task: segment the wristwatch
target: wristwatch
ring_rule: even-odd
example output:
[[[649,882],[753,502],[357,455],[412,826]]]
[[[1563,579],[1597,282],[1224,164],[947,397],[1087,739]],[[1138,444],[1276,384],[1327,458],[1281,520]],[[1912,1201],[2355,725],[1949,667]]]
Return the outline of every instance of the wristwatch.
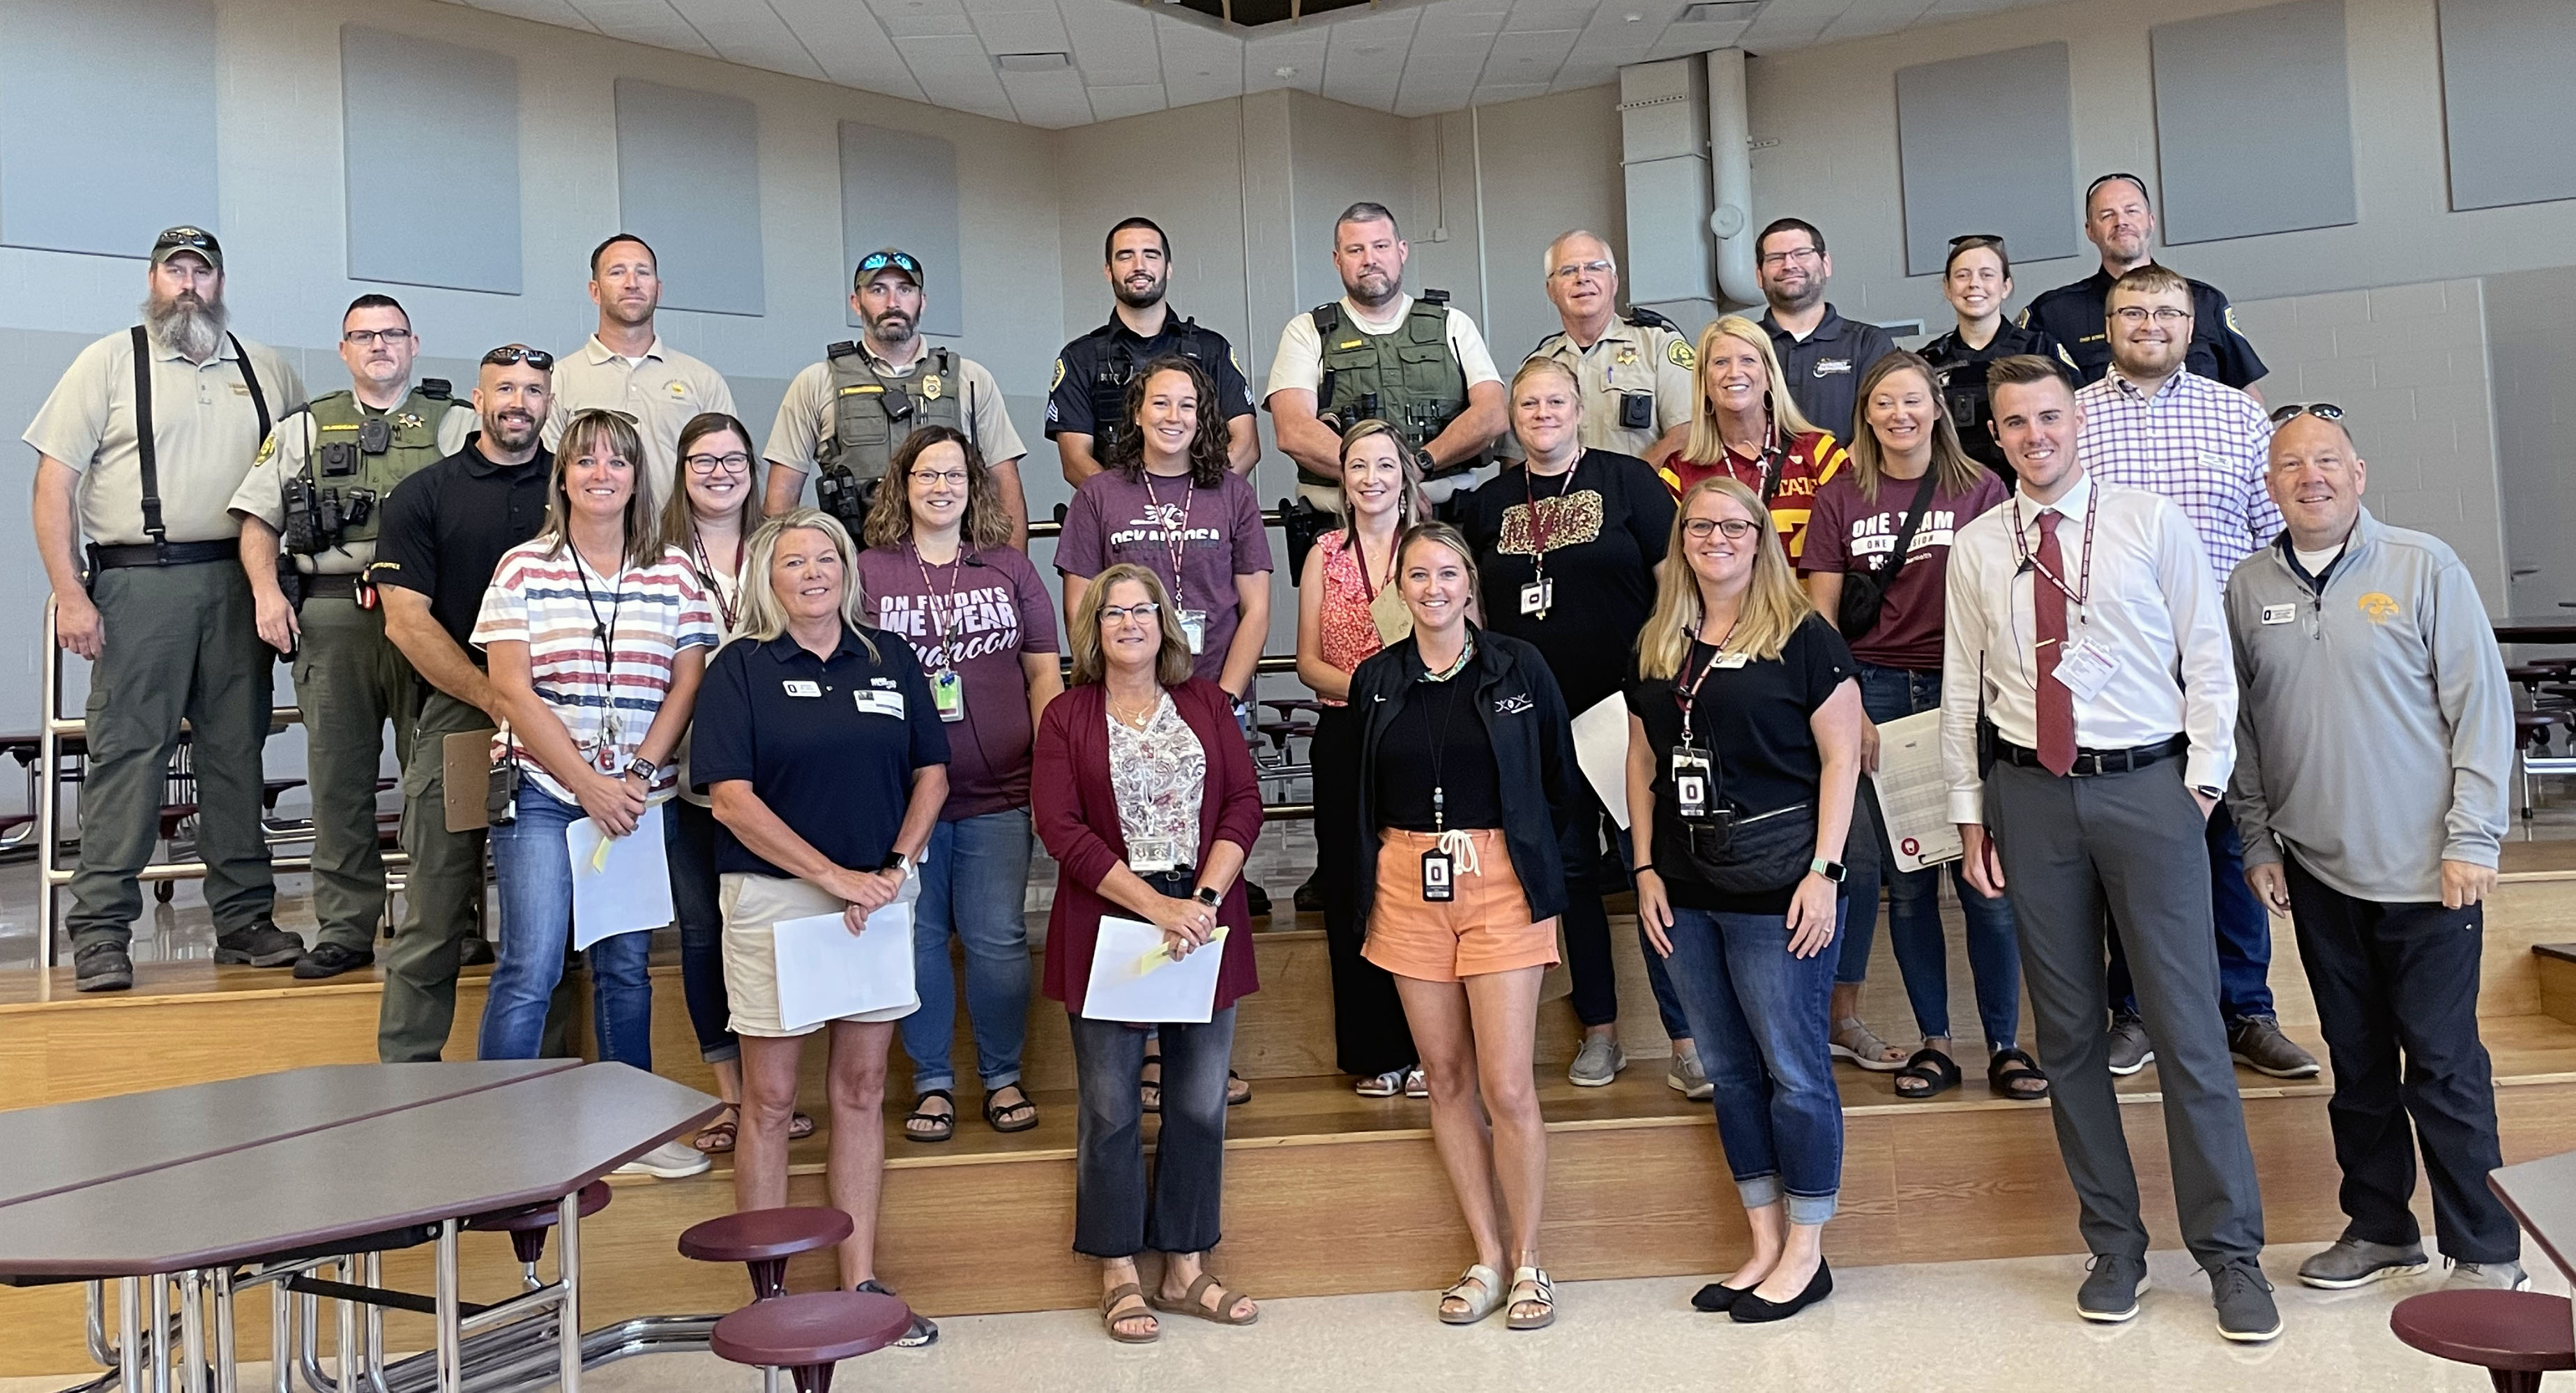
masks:
[[[1213,886],[1201,885],[1194,890],[1192,898],[1197,902],[1211,908],[1218,907],[1222,897]]]
[[[914,864],[912,860],[899,851],[890,851],[878,869],[880,873],[894,873],[903,878],[909,878]]]
[[[658,765],[639,754],[629,762],[624,771],[624,776],[641,778],[650,783],[658,770]]]
[[[1847,869],[1843,863],[1819,857],[1811,861],[1810,871],[1838,884],[1846,881]]]

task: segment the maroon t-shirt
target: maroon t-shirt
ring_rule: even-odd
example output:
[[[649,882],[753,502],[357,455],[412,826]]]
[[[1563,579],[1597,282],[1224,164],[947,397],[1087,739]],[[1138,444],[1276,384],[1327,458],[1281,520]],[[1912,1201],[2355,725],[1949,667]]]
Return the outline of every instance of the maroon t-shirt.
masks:
[[[1905,563],[1887,586],[1879,620],[1869,632],[1848,642],[1855,658],[1870,664],[1914,671],[1937,671],[1942,665],[1947,554],[1956,528],[2006,501],[2002,481],[1982,469],[1974,486],[1960,493],[1938,488],[1912,538]],[[1863,498],[1856,471],[1845,471],[1816,489],[1801,566],[1813,573],[1867,573],[1884,565],[1914,499],[1919,480],[1881,479],[1875,503]]]
[[[926,675],[953,665],[963,687],[965,720],[945,725],[950,744],[949,791],[940,819],[953,821],[1029,805],[1033,734],[1023,653],[1059,653],[1053,601],[1034,566],[1022,552],[1006,547],[968,553],[955,564],[925,568],[908,542],[864,551],[856,561],[867,621],[910,642]]]
[[[1083,482],[1067,509],[1054,559],[1059,572],[1089,580],[1115,563],[1138,563],[1157,574],[1185,610],[1205,614],[1203,642],[1193,675],[1217,682],[1239,622],[1240,597],[1235,577],[1269,572],[1274,566],[1260,506],[1250,482],[1229,472],[1215,489],[1194,488],[1186,477],[1131,481],[1115,471],[1104,471]]]

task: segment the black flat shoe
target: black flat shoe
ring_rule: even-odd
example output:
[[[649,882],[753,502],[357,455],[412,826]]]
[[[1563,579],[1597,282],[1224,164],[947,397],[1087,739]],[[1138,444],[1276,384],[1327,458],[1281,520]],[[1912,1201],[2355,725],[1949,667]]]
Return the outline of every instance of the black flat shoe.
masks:
[[[1829,1265],[1820,1259],[1818,1269],[1804,1290],[1789,1301],[1774,1304],[1751,1291],[1743,1292],[1728,1309],[1731,1319],[1738,1323],[1764,1323],[1785,1320],[1832,1293],[1833,1286]]]
[[[1726,1312],[1739,1300],[1750,1293],[1750,1289],[1733,1288],[1720,1282],[1712,1282],[1702,1287],[1691,1299],[1692,1306],[1700,1312],[1711,1313]]]

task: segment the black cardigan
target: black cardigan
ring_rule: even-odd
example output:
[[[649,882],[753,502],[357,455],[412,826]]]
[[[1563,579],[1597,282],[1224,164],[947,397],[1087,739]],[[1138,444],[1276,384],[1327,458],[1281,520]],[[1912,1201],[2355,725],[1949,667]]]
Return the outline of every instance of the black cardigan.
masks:
[[[1494,754],[1505,812],[1504,841],[1535,922],[1561,915],[1566,904],[1565,867],[1585,854],[1583,829],[1575,811],[1584,805],[1569,716],[1557,683],[1537,649],[1522,640],[1471,628],[1475,647],[1469,669],[1450,680],[1473,683],[1478,713]],[[1414,642],[1401,641],[1364,660],[1352,674],[1349,701],[1362,720],[1358,772],[1358,818],[1340,834],[1356,838],[1354,905],[1364,937],[1373,905],[1378,866],[1379,830],[1374,787],[1377,746],[1426,670]]]

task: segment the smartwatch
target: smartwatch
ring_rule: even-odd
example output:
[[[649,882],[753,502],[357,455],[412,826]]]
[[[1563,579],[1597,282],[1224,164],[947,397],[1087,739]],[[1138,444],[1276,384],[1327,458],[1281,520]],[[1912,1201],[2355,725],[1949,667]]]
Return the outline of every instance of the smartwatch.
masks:
[[[910,876],[913,864],[911,860],[899,851],[890,851],[878,869],[880,873],[893,873],[906,878]]]
[[[641,778],[650,783],[660,766],[638,754],[624,769],[624,776]]]
[[[1218,907],[1222,897],[1214,887],[1200,884],[1194,891],[1192,897],[1196,902],[1211,908]]]
[[[1847,868],[1843,863],[1819,857],[1811,861],[1810,871],[1838,884],[1843,883],[1847,875]]]

